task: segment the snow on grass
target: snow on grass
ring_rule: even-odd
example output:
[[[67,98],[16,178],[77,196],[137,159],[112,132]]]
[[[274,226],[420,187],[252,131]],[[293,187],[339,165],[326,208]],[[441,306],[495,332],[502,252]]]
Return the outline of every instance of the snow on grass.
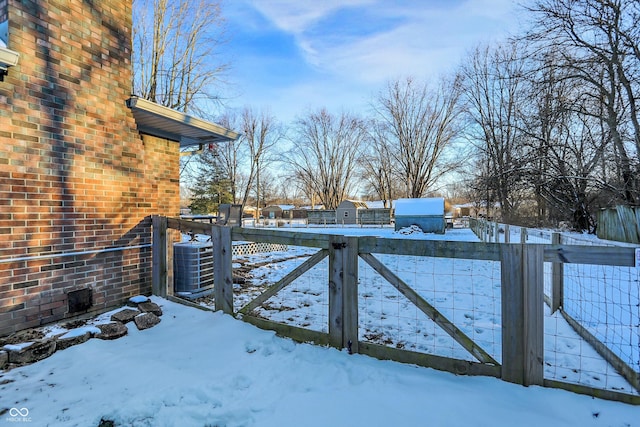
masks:
[[[374,255],[495,359],[501,362],[501,313],[500,266],[499,262],[458,259],[384,255]],[[475,361],[473,357],[364,262],[359,260],[359,301],[360,339],[380,344],[447,357]],[[590,345],[586,344],[558,313],[552,315],[545,305],[545,378],[638,394]],[[258,315],[276,321],[323,332],[328,332],[328,262],[326,258],[253,312]],[[244,259],[248,262],[262,265],[252,271],[254,288],[248,283],[234,297],[236,311],[261,292],[269,285],[275,283],[305,260],[300,255],[314,253],[314,249],[295,247],[288,253],[257,254]],[[470,229],[449,229],[445,235],[429,234],[407,230],[396,232],[389,228],[337,228],[295,230],[307,232],[395,238],[461,241],[479,241]],[[610,316],[597,320],[598,327],[610,334],[622,334],[621,329],[632,335],[629,341],[632,353],[638,337],[630,323],[615,323]],[[586,291],[597,286],[598,279],[592,284],[580,284]]]
[[[10,414],[10,408],[28,409],[28,425],[57,427],[98,426],[101,420],[111,420],[118,426],[250,427],[379,426],[542,426],[637,426],[640,419],[640,407],[596,399],[559,390],[518,386],[489,377],[466,377],[388,361],[307,344],[298,344],[225,315],[198,310],[153,297],[164,312],[161,324],[142,332],[131,326],[128,335],[114,341],[92,340],[56,353],[46,359],[31,365],[0,373],[0,425],[16,425]]]

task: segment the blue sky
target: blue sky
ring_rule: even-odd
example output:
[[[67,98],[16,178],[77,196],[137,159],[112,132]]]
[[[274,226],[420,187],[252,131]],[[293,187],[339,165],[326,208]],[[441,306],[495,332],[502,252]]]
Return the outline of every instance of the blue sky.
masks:
[[[224,55],[231,63],[228,107],[238,109],[248,105],[256,109],[267,109],[282,122],[289,122],[309,111],[325,107],[334,112],[346,111],[367,114],[369,103],[390,79],[409,76],[429,81],[449,72],[463,59],[465,53],[481,42],[499,40],[517,29],[516,6],[512,0],[223,0],[223,13],[227,21],[227,42]]]

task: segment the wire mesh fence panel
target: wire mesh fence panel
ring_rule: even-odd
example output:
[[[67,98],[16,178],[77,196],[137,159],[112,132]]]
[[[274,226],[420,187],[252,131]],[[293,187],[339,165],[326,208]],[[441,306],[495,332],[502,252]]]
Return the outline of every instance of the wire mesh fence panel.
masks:
[[[527,229],[526,234],[526,243],[551,244],[551,232],[543,230],[531,229]]]
[[[499,261],[366,253],[378,247],[380,252],[425,254],[419,241],[406,247],[391,240],[373,241],[366,237],[349,248],[360,248],[357,273],[358,340],[384,346],[448,358],[472,361],[485,360],[494,365],[502,362],[502,321],[501,280],[505,276]],[[595,261],[572,257],[580,251],[568,245],[615,245],[565,233],[557,249],[557,234],[551,246],[551,233],[510,226],[493,234],[502,242],[508,231],[510,243],[521,243],[520,234],[527,236],[527,243],[550,244],[549,248],[572,256],[554,261],[563,267],[552,276],[552,262],[544,263],[544,294],[549,304],[561,308],[552,314],[549,307],[544,306],[544,379],[637,395],[637,384],[627,381],[630,372],[620,368],[621,364],[630,367],[633,378],[640,378],[640,269],[571,263]],[[258,235],[254,251],[232,251],[233,311],[313,331],[331,334],[341,322],[340,316],[352,317],[349,312],[336,312],[336,294],[330,284],[329,258],[342,269],[341,247],[335,241],[327,245],[318,238],[303,236],[315,247],[295,246],[262,246]],[[452,242],[445,249],[463,251],[452,255],[436,245],[430,255],[458,256],[465,252],[469,258],[493,253],[498,246],[481,244],[472,248]],[[202,265],[191,261],[202,258],[201,239],[187,238],[190,265]],[[200,304],[216,307],[212,294],[196,300]],[[264,242],[283,242],[265,232]],[[353,295],[337,304],[346,306],[356,299]],[[200,289],[200,284],[194,279],[191,286]],[[607,352],[613,354],[620,362],[613,361]],[[345,290],[353,282],[344,281]],[[233,241],[234,246],[245,243]],[[335,275],[331,279],[341,283]]]
[[[562,267],[561,304],[561,310],[552,314],[550,308],[545,306],[545,335],[544,339],[545,357],[544,376],[549,379],[638,395],[637,386],[629,382],[620,372],[630,378],[640,378],[640,268],[563,263]],[[600,240],[591,235],[581,235],[574,233],[560,233],[559,240],[552,241],[552,233],[546,230],[529,229],[513,226],[498,226],[508,229],[511,243],[553,244],[589,246],[632,246],[627,244]],[[552,264],[548,262],[544,264],[544,294],[548,303],[552,302],[553,283]],[[476,230],[489,230],[496,225],[490,223],[484,228],[477,226]],[[616,357],[622,361],[609,363],[603,354],[611,361]]]
[[[583,338],[572,328],[559,311],[550,315],[550,309],[545,306],[544,367],[544,378],[570,383],[584,385],[599,389],[611,390],[633,395],[639,395],[635,388]]]
[[[517,226],[509,225],[508,229],[509,231],[509,242],[512,243],[520,243],[522,238],[521,236],[523,232],[524,228],[522,227]]]
[[[500,264],[495,262],[440,258],[374,254],[384,265],[437,311],[438,322],[449,321],[472,341],[495,359],[499,360],[501,351],[501,335]],[[360,267],[359,299],[360,335],[362,340],[404,349],[463,360],[477,361],[475,357],[433,320],[370,267]]]
[[[272,296],[252,310],[251,314],[273,321],[321,332],[328,332],[328,262],[326,258],[305,272]],[[234,285],[234,309],[238,311],[259,295],[299,267],[312,255],[318,251],[312,248],[290,246],[287,251],[272,252],[262,255],[233,259],[238,264],[248,271],[246,283]]]
[[[253,311],[253,314],[266,319],[290,325],[321,332],[328,332],[328,318],[327,261],[325,260],[293,282],[278,293],[270,298]]]
[[[286,250],[272,251],[252,254],[238,255],[233,256],[234,280],[234,312],[239,310],[287,274],[291,272],[317,251],[312,248],[297,246],[288,246]]]
[[[464,359],[471,357],[468,353],[440,328],[424,313],[385,279],[367,265],[360,268],[359,295],[359,332],[361,340],[403,349]],[[402,275],[404,280],[411,286],[415,285],[415,276],[409,280],[399,270],[405,273],[410,266],[415,271],[415,257],[394,257],[378,255],[382,262],[397,275]],[[440,297],[431,298],[432,304],[442,299]],[[432,281],[432,278],[422,277],[422,280]]]
[[[561,242],[562,244],[571,245],[594,246],[620,246],[623,244],[618,244],[597,239],[592,235],[577,235],[566,233],[562,233]]]
[[[563,311],[632,369],[640,376],[640,272],[638,268],[627,267],[574,264],[564,264],[564,288]],[[607,388],[628,389],[628,384],[620,385],[616,380],[617,373],[609,366],[605,372],[597,372],[589,362],[593,360],[586,351],[580,361],[580,368],[586,372],[587,377],[578,379],[581,383],[600,384]]]

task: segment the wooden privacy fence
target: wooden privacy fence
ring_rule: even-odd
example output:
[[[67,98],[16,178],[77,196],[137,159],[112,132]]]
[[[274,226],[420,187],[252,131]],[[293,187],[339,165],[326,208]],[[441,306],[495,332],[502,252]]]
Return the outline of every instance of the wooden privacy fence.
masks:
[[[598,212],[597,219],[597,236],[602,239],[612,240],[617,241],[636,244],[640,243],[640,207],[620,206],[613,208],[603,209]]]
[[[346,236],[263,229],[230,228],[163,217],[153,217],[153,293],[163,297],[170,296],[169,270],[167,228],[212,236],[214,250],[214,285],[215,309],[240,317],[248,322],[300,341],[309,341],[375,357],[422,365],[461,374],[496,376],[510,382],[526,385],[543,385],[565,388],[602,397],[617,398],[615,392],[559,383],[546,380],[543,373],[544,351],[544,262],[551,262],[558,267],[564,263],[602,263],[603,257],[623,265],[634,265],[634,251],[626,248],[575,247],[558,245],[536,245],[438,241]],[[380,261],[378,254],[493,261],[501,264],[501,364],[454,324],[435,307]],[[359,340],[358,303],[358,258],[363,260],[470,354],[476,361],[455,359],[389,347]],[[232,241],[261,242],[315,248],[317,252],[235,313],[233,302]],[[276,322],[252,315],[252,311],[320,262],[328,257],[328,332],[321,332]]]

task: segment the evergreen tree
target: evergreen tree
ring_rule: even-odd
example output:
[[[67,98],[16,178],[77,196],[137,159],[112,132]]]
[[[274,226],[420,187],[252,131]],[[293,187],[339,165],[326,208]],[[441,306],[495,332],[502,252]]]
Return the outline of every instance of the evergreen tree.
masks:
[[[218,156],[216,151],[209,151],[202,154],[201,162],[201,168],[191,188],[192,196],[191,203],[189,207],[194,214],[207,214],[217,212],[220,204],[233,203],[232,188],[232,183],[224,174],[224,170]]]

